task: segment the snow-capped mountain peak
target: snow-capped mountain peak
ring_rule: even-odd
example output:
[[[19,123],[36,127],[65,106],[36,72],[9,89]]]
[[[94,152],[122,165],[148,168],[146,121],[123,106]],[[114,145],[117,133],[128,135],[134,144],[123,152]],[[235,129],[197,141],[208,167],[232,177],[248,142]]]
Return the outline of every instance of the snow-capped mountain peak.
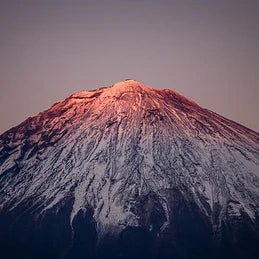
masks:
[[[162,242],[167,235],[176,238],[176,248],[182,236],[196,235],[202,229],[205,239],[218,242],[226,235],[226,225],[230,234],[238,233],[242,224],[248,225],[252,233],[256,233],[258,228],[259,188],[259,134],[212,112],[202,108],[194,102],[171,90],[154,89],[131,79],[116,83],[112,86],[90,91],[79,92],[54,105],[49,109],[13,128],[0,136],[0,212],[15,218],[18,210],[33,216],[35,221],[47,217],[55,211],[56,216],[66,206],[67,227],[71,232],[71,237],[76,239],[78,219],[82,213],[87,219],[90,210],[97,238],[101,243],[107,236],[119,237],[127,228],[140,228],[156,235],[156,242]],[[199,230],[188,224],[192,221],[199,225]],[[184,225],[189,226],[190,230],[186,231]],[[232,239],[239,238],[238,234]]]

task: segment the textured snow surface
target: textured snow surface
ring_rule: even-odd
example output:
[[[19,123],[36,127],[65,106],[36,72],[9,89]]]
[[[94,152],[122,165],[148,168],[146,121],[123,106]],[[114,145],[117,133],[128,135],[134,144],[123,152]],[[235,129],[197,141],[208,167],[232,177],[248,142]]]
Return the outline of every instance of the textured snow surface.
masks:
[[[210,220],[216,230],[224,217],[238,217],[244,212],[254,221],[259,210],[259,134],[212,112],[202,108],[192,101],[170,90],[152,89],[133,80],[127,80],[106,88],[101,88],[95,91],[85,91],[74,94],[45,111],[15,127],[0,136],[0,210],[11,210],[31,197],[43,212],[55,207],[67,197],[73,197],[74,201],[71,216],[71,223],[79,211],[92,207],[100,236],[109,231],[119,231],[126,226],[139,226],[139,219],[133,209],[139,197],[155,193],[167,216],[167,221],[160,229],[165,229],[170,219],[168,190],[176,187],[184,196],[187,190],[198,207]],[[217,218],[213,217],[213,211],[220,206]]]

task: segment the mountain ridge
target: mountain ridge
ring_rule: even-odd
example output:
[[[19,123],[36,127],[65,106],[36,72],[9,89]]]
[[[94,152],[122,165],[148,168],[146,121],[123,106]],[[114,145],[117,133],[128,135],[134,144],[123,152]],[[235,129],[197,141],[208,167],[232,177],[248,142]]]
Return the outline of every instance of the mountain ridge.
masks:
[[[46,112],[61,102],[62,102],[70,98],[80,99],[80,98],[84,99],[85,98],[95,97],[93,93],[101,94],[103,90],[108,90],[113,87],[117,84],[122,84],[128,81],[132,82],[133,80],[136,84],[140,84],[143,86],[156,91],[161,91],[171,93],[179,97],[184,99],[182,100],[186,100],[193,104],[198,106],[201,107],[198,103],[189,98],[186,97],[174,90],[166,88],[153,88],[149,86],[140,83],[134,79],[125,79],[124,81],[120,81],[112,85],[108,86],[103,86],[96,89],[91,89],[83,90],[76,92],[72,94],[68,97],[51,105],[51,107],[46,109],[42,112],[40,112],[37,114],[29,117],[22,122],[20,123],[16,126],[12,127],[4,132],[0,134],[0,136],[5,134],[10,131],[18,127],[24,123],[26,122],[24,121],[30,120],[44,112]],[[232,119],[227,118],[207,108],[201,108],[209,112],[228,120],[256,134],[258,134],[258,132],[242,124],[237,122]]]

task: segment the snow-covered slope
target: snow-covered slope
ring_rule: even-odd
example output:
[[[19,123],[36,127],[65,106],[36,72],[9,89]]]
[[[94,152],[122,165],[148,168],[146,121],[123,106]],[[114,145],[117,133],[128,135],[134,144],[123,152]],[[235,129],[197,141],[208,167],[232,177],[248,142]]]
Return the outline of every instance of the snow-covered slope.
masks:
[[[19,207],[19,214],[28,211],[35,222],[54,211],[56,215],[66,203],[70,205],[67,214],[67,231],[71,231],[71,243],[76,236],[74,223],[79,214],[86,215],[90,211],[96,234],[95,247],[108,236],[118,238],[125,229],[140,228],[155,234],[154,243],[168,238],[181,257],[186,255],[179,242],[184,246],[185,236],[181,242],[181,229],[190,224],[189,231],[197,224],[197,229],[193,229],[195,243],[201,229],[206,229],[205,239],[209,235],[211,244],[218,243],[227,238],[231,244],[242,239],[242,234],[238,234],[240,225],[249,230],[245,235],[257,241],[259,212],[259,134],[208,110],[202,108],[192,101],[170,90],[153,89],[133,80],[125,80],[110,87],[76,93],[34,117],[29,119],[0,136],[0,207],[1,215],[16,219]],[[168,259],[175,252],[168,253]]]

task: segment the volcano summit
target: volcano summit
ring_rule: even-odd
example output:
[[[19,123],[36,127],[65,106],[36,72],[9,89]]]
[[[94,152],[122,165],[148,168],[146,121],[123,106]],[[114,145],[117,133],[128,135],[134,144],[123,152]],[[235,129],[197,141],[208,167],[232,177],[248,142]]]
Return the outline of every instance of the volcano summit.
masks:
[[[0,243],[2,258],[186,258],[256,258],[259,254],[258,248],[259,240],[259,134],[200,106],[188,99],[171,90],[152,89],[134,80],[125,80],[110,87],[76,93],[47,110],[11,129],[0,136]]]

